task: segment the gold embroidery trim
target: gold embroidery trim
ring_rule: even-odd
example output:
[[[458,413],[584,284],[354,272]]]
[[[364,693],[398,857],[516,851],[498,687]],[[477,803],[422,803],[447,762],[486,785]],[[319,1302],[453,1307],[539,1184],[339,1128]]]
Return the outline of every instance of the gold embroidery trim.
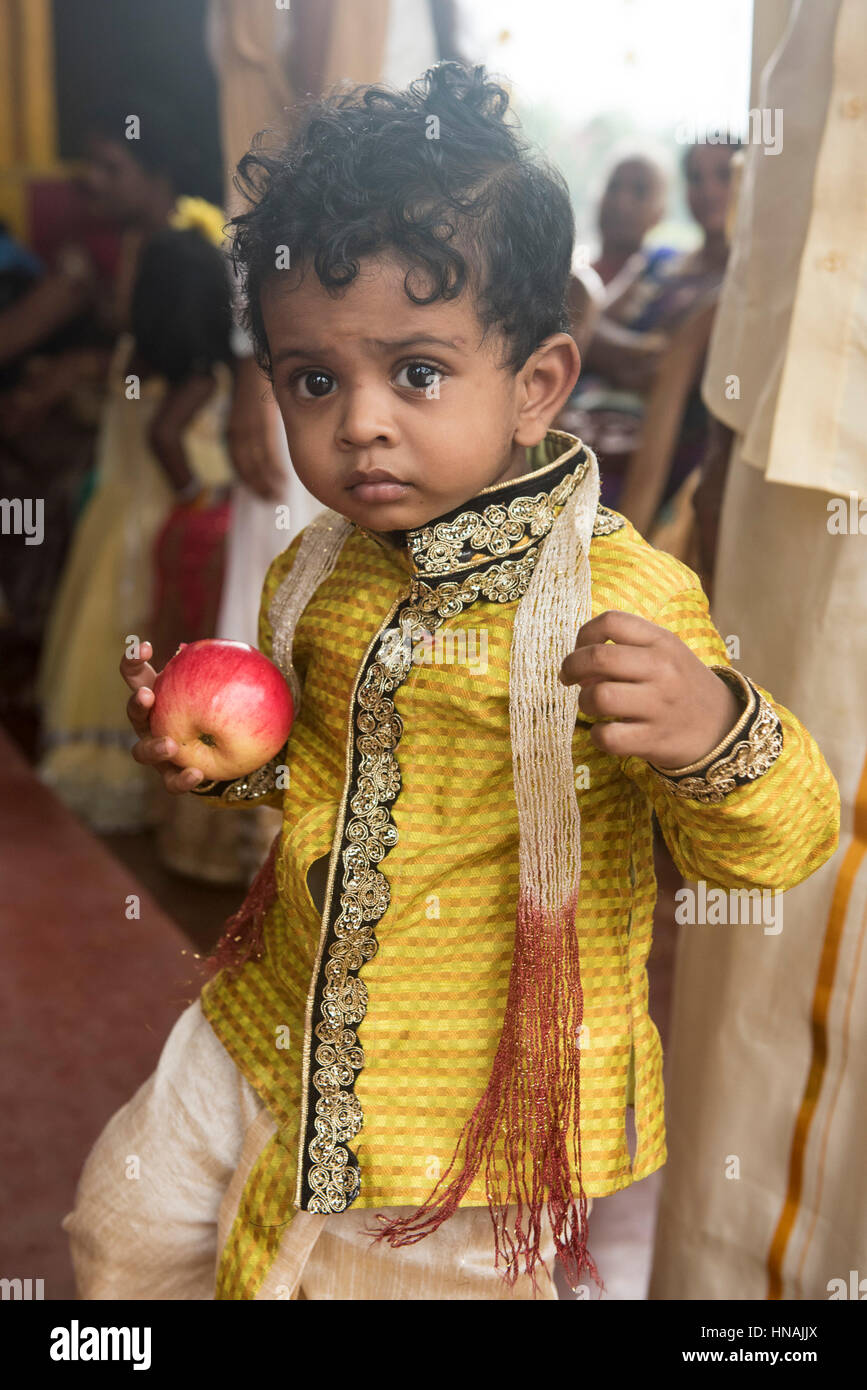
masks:
[[[304,1151],[307,1133],[310,1090],[311,1054],[315,997],[320,976],[324,949],[328,934],[334,888],[344,833],[346,807],[350,791],[354,749],[354,729],[350,718],[346,747],[344,786],[329,866],[329,873],[316,958],[306,1005],[302,1073],[302,1106],[295,1201],[296,1206],[302,1206],[303,1188],[306,1165]],[[333,1187],[329,1193],[326,1174],[325,1200],[336,1200],[338,1204],[334,1209],[343,1210],[359,1191],[358,1182],[341,1195]],[[359,667],[350,703],[351,710],[355,711],[358,686],[370,654],[381,633],[382,628],[371,640]],[[383,622],[383,627],[388,624],[402,601],[396,600]],[[342,1158],[340,1164],[341,1174],[345,1175],[351,1166]],[[356,1133],[360,1130],[364,1115],[357,1113]],[[338,1142],[332,1129],[332,1158]],[[363,1066],[363,1052],[360,1051],[359,1064]]]
[[[624,528],[626,524],[625,517],[599,504],[592,532],[592,536],[601,536],[611,534]]]
[[[287,746],[285,742],[283,746],[268,762],[252,772],[234,780],[228,781],[210,780],[190,789],[193,794],[203,796],[229,804],[240,802],[255,803],[261,801],[277,789],[276,779],[281,769],[286,769]]]
[[[407,567],[428,579],[490,566],[492,561],[523,555],[549,532],[559,511],[586,474],[590,462],[579,440],[562,456],[526,477],[494,485],[479,494],[480,498],[524,482],[530,487],[547,473],[556,472],[576,454],[582,454],[573,470],[548,490],[541,490],[530,496],[516,494],[509,503],[495,502],[478,509],[471,503],[457,517],[406,532],[405,548],[392,546],[378,534],[354,522],[353,526],[358,532],[407,563]],[[593,537],[607,535],[625,528],[625,518],[599,504],[592,533]],[[472,553],[462,554],[468,542]]]
[[[493,503],[478,511],[470,507],[451,520],[420,528],[407,534],[408,545],[418,571],[429,577],[485,564],[526,548],[549,533],[558,512],[586,474],[590,460],[585,456],[573,472],[566,475],[550,491],[539,491],[534,496],[518,495],[507,504]],[[474,553],[466,559],[461,558],[466,543]]]
[[[782,724],[775,710],[747,677],[730,667],[715,665],[710,667],[746,700],[745,708],[734,726],[720,743],[703,758],[695,763],[678,769],[662,769],[651,762],[647,763],[667,789],[680,799],[694,799],[706,804],[718,804],[738,786],[753,780],[767,772],[780,755],[783,747]]]

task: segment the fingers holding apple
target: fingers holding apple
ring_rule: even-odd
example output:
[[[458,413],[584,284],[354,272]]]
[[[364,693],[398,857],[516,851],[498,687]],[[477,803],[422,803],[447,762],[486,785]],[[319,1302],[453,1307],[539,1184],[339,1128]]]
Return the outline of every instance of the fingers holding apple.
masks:
[[[153,654],[151,643],[145,640],[140,643],[141,659],[131,659],[124,653],[119,666],[119,672],[134,694],[127,703],[127,713],[136,732],[141,735],[147,733],[147,704],[136,699],[138,691],[151,691],[157,674],[147,659]]]
[[[150,726],[150,715],[155,699],[153,687],[158,675],[146,659],[153,654],[151,644],[145,641],[141,643],[142,659],[134,660],[124,656],[120,664],[120,672],[133,693],[128,700],[126,708],[127,715],[139,739],[130,751],[134,760],[142,764],[154,766],[163,778],[166,789],[174,794],[186,792],[203,780],[204,775],[199,768],[180,765],[170,761],[178,751],[174,739],[154,737]]]
[[[176,755],[176,746],[172,740],[165,740],[146,736],[131,748],[132,758],[141,764],[153,766],[162,778],[166,789],[173,794],[181,794],[190,790],[204,780],[204,775],[200,769],[190,766],[184,766],[171,760]]]

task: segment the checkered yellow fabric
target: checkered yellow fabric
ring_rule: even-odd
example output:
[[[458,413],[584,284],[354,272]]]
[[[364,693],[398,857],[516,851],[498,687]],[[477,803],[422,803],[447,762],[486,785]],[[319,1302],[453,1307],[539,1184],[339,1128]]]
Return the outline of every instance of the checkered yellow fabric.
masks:
[[[422,1203],[452,1156],[462,1128],[487,1083],[503,1020],[511,960],[518,882],[518,822],[514,799],[508,699],[509,653],[516,604],[478,600],[445,627],[466,635],[469,658],[415,664],[394,698],[404,729],[396,752],[403,782],[392,811],[400,838],[381,864],[392,896],[377,929],[378,953],[361,970],[370,1001],[360,1032],[366,1062],[354,1085],[365,1119],[354,1147],[363,1179],[356,1207]],[[572,740],[582,828],[581,897],[577,919],[585,1009],[581,1056],[581,1140],[584,1189],[592,1197],[610,1194],[654,1172],[666,1161],[661,1044],[648,1010],[647,964],[655,898],[651,814],[655,809],[677,866],[687,876],[720,886],[785,889],[811,874],[835,848],[839,813],[837,786],[816,744],[794,716],[764,691],[783,723],[784,751],[766,773],[713,806],[676,797],[641,758],[617,759],[595,748],[583,716]],[[310,866],[331,850],[346,774],[347,723],[355,677],[376,632],[410,581],[404,563],[368,536],[352,531],[330,576],[322,583],[297,624],[294,657],[304,696],[288,745],[289,786],[282,794],[283,832],[277,867],[279,898],[266,923],[266,954],[233,979],[219,974],[202,992],[206,1017],[248,1081],[260,1094],[280,1126],[251,1174],[220,1271],[218,1298],[252,1297],[271,1262],[293,1202],[298,1153],[306,1005],[321,926],[305,877]],[[729,664],[696,575],[667,554],[653,550],[628,523],[591,543],[593,615],[611,608],[628,610],[673,630],[707,664]],[[263,590],[259,638],[261,650],[270,657],[269,601],[294,562],[299,536],[270,566]],[[638,1150],[631,1165],[625,1135],[625,1108],[634,1100]],[[463,1204],[485,1205],[484,1185],[476,1181]]]

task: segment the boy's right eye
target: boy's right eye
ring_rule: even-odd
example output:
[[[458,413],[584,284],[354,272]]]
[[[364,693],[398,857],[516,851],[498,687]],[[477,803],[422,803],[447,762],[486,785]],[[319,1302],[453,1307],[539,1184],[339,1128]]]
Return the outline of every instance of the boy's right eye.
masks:
[[[312,370],[301,374],[294,379],[293,384],[303,398],[313,398],[325,396],[330,393],[330,388],[335,379],[327,372],[320,370]]]

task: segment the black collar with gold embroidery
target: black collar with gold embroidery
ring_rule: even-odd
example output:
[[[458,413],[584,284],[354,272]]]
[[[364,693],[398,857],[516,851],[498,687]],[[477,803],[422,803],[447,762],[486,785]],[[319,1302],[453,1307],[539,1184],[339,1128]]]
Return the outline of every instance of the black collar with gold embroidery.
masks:
[[[536,457],[536,466],[522,476],[491,485],[472,498],[418,528],[401,533],[405,540],[400,547],[386,541],[384,535],[353,522],[353,527],[395,555],[414,576],[428,582],[453,581],[499,564],[504,560],[516,560],[546,536],[566,502],[589,468],[588,453],[578,438],[561,431],[549,430],[543,441],[530,453]],[[599,505],[592,535],[608,535],[626,525],[622,517]]]

